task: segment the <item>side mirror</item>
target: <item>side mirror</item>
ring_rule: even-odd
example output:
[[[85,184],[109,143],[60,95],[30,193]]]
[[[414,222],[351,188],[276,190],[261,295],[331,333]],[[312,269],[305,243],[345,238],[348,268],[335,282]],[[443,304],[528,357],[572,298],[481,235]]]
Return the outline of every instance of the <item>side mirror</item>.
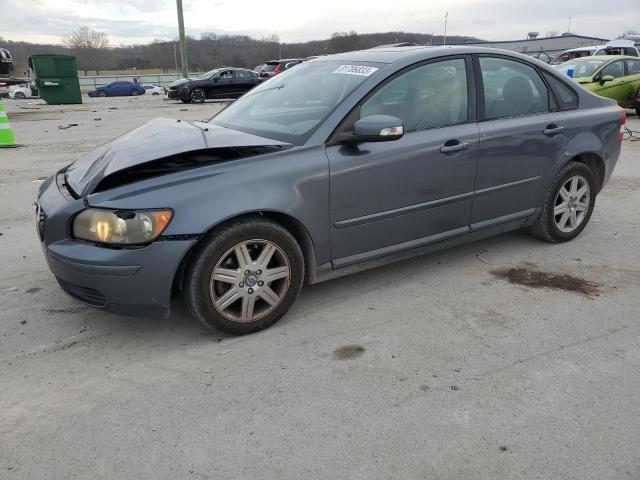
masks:
[[[601,85],[603,85],[605,82],[612,81],[615,79],[612,75],[604,75],[606,76],[601,76],[599,79]]]
[[[352,141],[359,142],[377,142],[399,140],[404,134],[404,128],[403,121],[397,117],[386,115],[371,115],[358,120],[354,123],[353,132],[354,136]]]

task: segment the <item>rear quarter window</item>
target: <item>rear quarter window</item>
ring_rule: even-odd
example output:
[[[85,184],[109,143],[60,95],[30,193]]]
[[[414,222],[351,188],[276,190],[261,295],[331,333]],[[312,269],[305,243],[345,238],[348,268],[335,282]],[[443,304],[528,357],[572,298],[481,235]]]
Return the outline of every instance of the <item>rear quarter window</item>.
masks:
[[[543,75],[550,87],[560,110],[567,110],[576,109],[578,106],[578,99],[577,95],[570,87],[560,80],[549,74],[543,71]]]

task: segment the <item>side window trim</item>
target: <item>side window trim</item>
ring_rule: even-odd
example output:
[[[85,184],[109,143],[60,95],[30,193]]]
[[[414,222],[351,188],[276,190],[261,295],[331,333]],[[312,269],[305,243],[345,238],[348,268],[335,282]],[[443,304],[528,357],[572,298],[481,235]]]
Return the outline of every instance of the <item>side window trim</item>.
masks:
[[[475,82],[478,107],[477,121],[481,122],[529,116],[541,115],[553,112],[552,107],[552,98],[555,105],[557,105],[555,98],[551,90],[544,79],[537,66],[528,63],[517,58],[505,55],[495,54],[472,54],[473,60]],[[509,116],[486,119],[486,109],[484,91],[484,83],[480,63],[480,57],[485,58],[497,58],[517,62],[527,66],[534,70],[547,90],[549,102],[548,106],[549,110],[546,112],[539,112],[516,116],[518,117]]]

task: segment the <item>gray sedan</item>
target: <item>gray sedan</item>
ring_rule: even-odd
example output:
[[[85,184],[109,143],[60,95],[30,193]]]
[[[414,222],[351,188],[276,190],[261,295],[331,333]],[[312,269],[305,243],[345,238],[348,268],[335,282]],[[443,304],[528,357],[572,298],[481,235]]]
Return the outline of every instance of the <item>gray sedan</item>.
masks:
[[[302,64],[261,84],[205,123],[158,118],[94,150],[54,175],[42,185],[37,202],[37,227],[48,264],[64,291],[81,302],[113,312],[149,316],[167,316],[172,296],[181,292],[192,314],[207,325],[232,334],[246,334],[272,325],[291,307],[304,282],[313,283],[377,265],[521,228],[550,243],[574,239],[587,225],[598,193],[610,178],[620,152],[625,113],[610,100],[589,93],[536,59],[505,51],[466,47],[392,47],[323,57]]]

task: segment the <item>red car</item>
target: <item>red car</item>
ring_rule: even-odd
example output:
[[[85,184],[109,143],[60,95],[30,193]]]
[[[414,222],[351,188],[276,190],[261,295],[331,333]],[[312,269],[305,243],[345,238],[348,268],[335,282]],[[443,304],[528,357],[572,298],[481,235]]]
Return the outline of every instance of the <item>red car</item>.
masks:
[[[272,77],[306,60],[307,59],[285,59],[268,61],[261,67],[260,74],[261,77]]]

